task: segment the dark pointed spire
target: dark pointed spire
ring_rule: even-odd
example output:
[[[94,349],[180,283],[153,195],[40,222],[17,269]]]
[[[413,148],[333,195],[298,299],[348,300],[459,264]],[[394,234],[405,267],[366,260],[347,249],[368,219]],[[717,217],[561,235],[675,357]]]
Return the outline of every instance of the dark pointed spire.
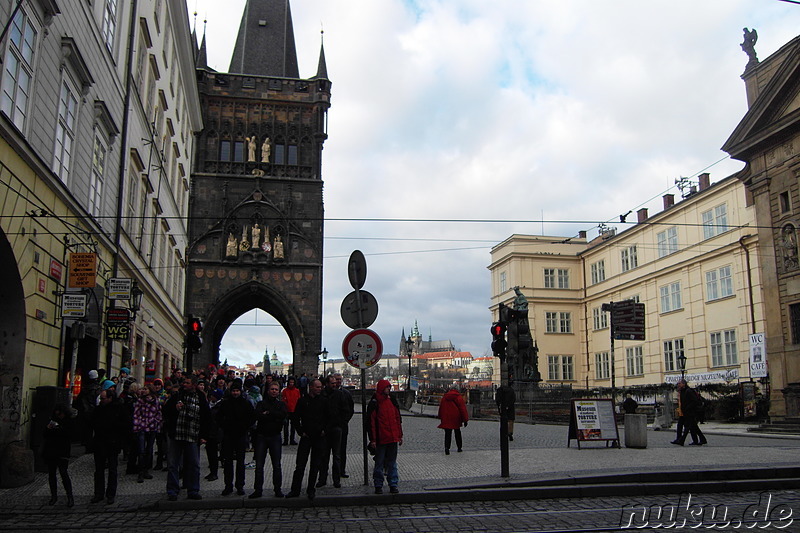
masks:
[[[205,19],[204,22],[203,35],[199,50],[197,51],[195,67],[201,69],[208,69],[207,58],[206,35],[206,25],[207,21]]]
[[[299,78],[298,65],[289,0],[247,0],[242,17],[229,69],[230,73]]]
[[[327,69],[324,48],[324,41],[323,39],[324,35],[324,31],[321,31],[321,43],[319,59],[317,72],[314,78],[321,79],[328,79]]]

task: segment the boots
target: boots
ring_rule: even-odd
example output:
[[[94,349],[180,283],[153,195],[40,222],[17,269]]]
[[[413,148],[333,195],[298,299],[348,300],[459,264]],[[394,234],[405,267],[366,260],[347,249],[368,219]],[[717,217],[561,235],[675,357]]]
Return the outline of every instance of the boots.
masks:
[[[74,506],[74,500],[73,495],[71,492],[67,494],[67,507],[71,508],[72,507]]]
[[[48,505],[52,506],[56,504],[57,501],[57,497],[56,493],[51,493],[51,496],[49,502],[48,500]]]

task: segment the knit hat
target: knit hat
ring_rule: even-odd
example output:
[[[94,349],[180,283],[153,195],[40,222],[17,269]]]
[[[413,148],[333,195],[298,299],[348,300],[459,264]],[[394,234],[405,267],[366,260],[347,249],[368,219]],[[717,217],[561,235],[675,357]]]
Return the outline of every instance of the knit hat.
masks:
[[[130,375],[130,369],[126,367],[122,367],[120,370],[120,373],[124,373],[128,375]]]
[[[95,370],[90,370],[88,373],[88,378],[93,379],[97,379],[98,377],[98,372]]]
[[[153,384],[155,385],[159,385],[163,386],[163,381],[159,378],[157,378],[153,380]]]
[[[229,388],[229,390],[242,390],[242,386],[241,381],[235,379]]]
[[[103,382],[102,386],[102,390],[106,390],[112,387],[115,387],[116,385],[113,381],[109,380],[107,380]]]

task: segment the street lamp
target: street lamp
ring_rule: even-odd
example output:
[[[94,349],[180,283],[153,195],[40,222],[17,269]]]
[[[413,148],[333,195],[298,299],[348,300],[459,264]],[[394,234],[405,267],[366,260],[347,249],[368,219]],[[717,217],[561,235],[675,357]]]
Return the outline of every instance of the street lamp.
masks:
[[[685,368],[687,359],[685,355],[682,353],[677,357],[678,361],[679,367],[681,371],[681,380],[685,379]]]
[[[328,355],[329,352],[324,347],[321,353],[323,360],[323,378],[326,374],[326,363]]]
[[[406,390],[409,391],[411,390],[411,378],[412,356],[412,352],[413,342],[410,338],[406,340],[406,348],[408,359],[408,370],[407,385]]]
[[[138,311],[141,309],[141,305],[144,293],[138,286],[138,285],[134,280],[129,300],[129,307],[132,312],[132,318],[135,319]]]

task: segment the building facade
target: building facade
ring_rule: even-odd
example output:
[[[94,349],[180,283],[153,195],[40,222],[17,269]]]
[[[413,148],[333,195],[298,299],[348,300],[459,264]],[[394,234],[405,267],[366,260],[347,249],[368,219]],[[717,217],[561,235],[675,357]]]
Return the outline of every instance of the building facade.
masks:
[[[589,242],[584,234],[577,238],[513,235],[492,249],[492,311],[496,321],[500,302],[512,306],[517,285],[528,300],[531,333],[538,349],[539,370],[545,383],[571,383],[583,387],[625,387],[676,382],[681,375],[681,361],[684,356],[686,378],[695,383],[733,383],[749,380],[749,334],[764,331],[766,319],[758,265],[759,237],[755,222],[755,208],[746,189],[735,176],[711,185],[708,174],[699,175],[698,182],[682,201],[675,203],[673,195],[664,195],[664,211],[649,217],[646,208],[638,211],[638,223],[619,233],[608,229]],[[610,314],[603,310],[603,304],[631,299],[645,305],[645,341],[615,340],[612,353]]]
[[[759,63],[754,50],[750,51],[750,59],[743,74],[748,110],[722,148],[732,157],[746,163],[745,169],[738,175],[754,198],[758,238],[760,243],[759,265],[763,281],[763,298],[768,303],[765,336],[771,385],[771,414],[779,418],[800,416],[800,265],[798,261],[797,232],[800,222],[800,188],[797,181],[800,173],[800,42],[799,36]]]
[[[77,386],[89,370],[103,368],[115,376],[121,366],[131,366],[136,377],[144,378],[146,364],[168,368],[181,360],[183,335],[183,266],[186,243],[187,180],[192,160],[194,133],[202,128],[194,76],[194,49],[184,0],[107,1],[68,3],[51,0],[25,0],[0,4],[0,17],[8,31],[0,45],[0,233],[0,267],[5,275],[0,306],[0,329],[5,340],[0,350],[0,445],[19,439],[27,443],[41,432],[33,426],[36,390],[41,387]],[[113,278],[130,279],[140,298],[110,299],[109,281]],[[130,313],[116,330],[108,330],[107,311],[115,306]]]

